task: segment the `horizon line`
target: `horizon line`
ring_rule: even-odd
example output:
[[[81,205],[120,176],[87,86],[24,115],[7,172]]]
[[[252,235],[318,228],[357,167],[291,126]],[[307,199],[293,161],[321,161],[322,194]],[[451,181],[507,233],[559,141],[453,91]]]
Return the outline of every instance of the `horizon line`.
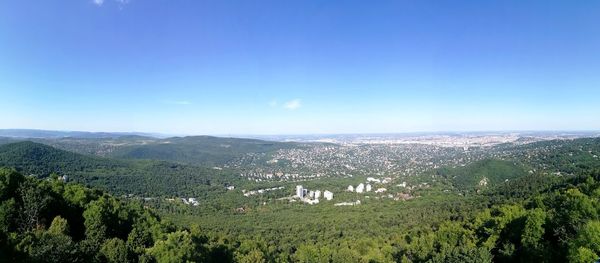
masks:
[[[153,136],[183,137],[194,136],[234,137],[245,136],[257,136],[261,137],[276,136],[326,136],[371,135],[388,135],[411,134],[444,134],[455,133],[459,134],[480,133],[538,133],[543,132],[558,133],[562,132],[585,133],[589,133],[600,132],[600,129],[544,129],[536,130],[530,129],[516,130],[512,129],[502,130],[436,130],[406,131],[384,132],[350,132],[328,133],[282,133],[278,134],[272,133],[173,133],[142,131],[97,131],[48,129],[28,128],[0,128],[0,131],[10,131],[8,130],[18,131],[60,132],[65,133],[85,133],[98,134],[102,133],[109,134],[124,134],[139,135],[143,134]]]

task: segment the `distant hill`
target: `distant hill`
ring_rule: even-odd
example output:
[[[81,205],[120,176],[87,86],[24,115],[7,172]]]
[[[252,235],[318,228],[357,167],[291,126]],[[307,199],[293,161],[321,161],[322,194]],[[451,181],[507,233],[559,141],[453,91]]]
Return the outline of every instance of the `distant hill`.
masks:
[[[9,137],[0,137],[0,145],[4,144],[11,143],[18,141],[17,139]]]
[[[153,137],[161,137],[160,135],[148,133],[124,132],[94,132],[72,131],[56,131],[48,130],[26,129],[0,129],[0,137],[25,138],[63,138],[67,137],[78,138],[115,138],[134,135],[140,136]]]
[[[120,160],[80,154],[58,149],[43,144],[27,141],[0,145],[0,166],[12,167],[26,175],[31,175],[41,178],[45,177],[54,172],[60,175],[67,175],[71,180],[91,186],[105,189],[115,194],[133,194],[141,196],[183,196],[187,195],[201,197],[209,197],[213,191],[225,191],[223,186],[233,183],[239,184],[241,179],[228,169],[219,170],[203,167],[186,165],[163,161],[147,160]]]
[[[126,133],[100,133],[70,132],[31,130],[0,130],[0,145],[20,141],[31,141],[51,146],[60,149],[77,153],[122,159],[135,159],[158,160],[206,166],[222,165],[241,157],[249,153],[264,154],[287,148],[301,147],[302,144],[290,142],[278,142],[255,139],[233,138],[206,136],[196,136],[161,138],[146,136],[142,134]]]
[[[449,168],[442,168],[437,170],[437,174],[444,177],[453,182],[456,187],[464,189],[482,188],[497,185],[509,180],[521,177],[527,175],[527,171],[523,165],[509,161],[493,159],[487,159],[472,163],[463,167]]]
[[[53,172],[62,173],[66,173],[81,172],[86,170],[99,169],[111,170],[120,167],[126,167],[125,163],[115,160],[103,159],[95,157],[83,155],[67,151],[61,150],[43,144],[27,141],[19,142],[0,145],[0,166],[14,167],[28,174],[32,174],[42,178]]]
[[[118,148],[108,155],[117,158],[161,160],[200,165],[216,165],[223,164],[248,153],[266,153],[273,152],[280,149],[299,147],[300,145],[296,143],[266,141],[254,139],[226,138],[207,136],[192,136],[188,137],[176,137],[159,140],[140,145],[129,145]]]

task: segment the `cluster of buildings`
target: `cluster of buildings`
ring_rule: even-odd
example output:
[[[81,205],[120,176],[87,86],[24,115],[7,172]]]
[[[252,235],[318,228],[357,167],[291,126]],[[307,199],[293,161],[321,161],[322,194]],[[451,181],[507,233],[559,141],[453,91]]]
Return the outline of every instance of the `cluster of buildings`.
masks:
[[[180,198],[180,199],[183,203],[187,205],[198,206],[199,204],[199,203],[196,198]]]
[[[508,133],[489,133],[487,134],[435,134],[413,135],[363,135],[329,138],[339,145],[325,144],[308,145],[304,147],[280,149],[268,156],[264,153],[249,153],[225,165],[226,168],[235,168],[240,171],[240,175],[248,180],[256,182],[301,182],[333,177],[348,177],[366,175],[377,175],[373,180],[366,182],[375,185],[379,183],[386,184],[385,179],[390,178],[406,178],[431,172],[440,167],[459,167],[480,160],[488,158],[519,157],[538,158],[536,154],[543,153],[545,147],[536,147],[526,151],[520,148],[501,147],[490,151],[491,146],[505,143],[509,143],[517,145],[541,140],[567,138],[565,134],[530,134]],[[589,153],[596,156],[591,158],[597,158],[600,154]],[[367,192],[366,185],[362,192]],[[353,191],[357,190],[355,184]]]
[[[393,179],[388,177],[381,179],[370,177],[368,177],[366,181],[367,181],[366,184],[362,183],[359,184],[355,187],[351,185],[350,184],[347,188],[347,192],[365,193],[373,191],[374,193],[378,193],[379,194],[387,192],[387,188],[381,187],[380,187],[376,189],[371,185],[371,183],[376,184],[387,184],[391,182],[392,180]],[[413,187],[409,187],[406,182],[402,182],[402,183],[396,185],[396,186],[405,188],[410,189]],[[423,186],[428,187],[427,183],[425,183],[420,186]],[[400,199],[404,199],[406,198],[402,198]]]
[[[386,184],[391,182],[392,180],[392,178],[390,177],[386,177],[382,179],[380,179],[372,177],[368,177],[367,180],[367,182],[377,183]]]
[[[319,203],[319,199],[323,194],[323,198],[324,198],[329,201],[333,199],[333,193],[327,190],[326,189],[323,193],[319,190],[312,191],[305,188],[301,185],[297,185],[296,188],[296,192],[295,196],[306,203],[313,204],[317,204]]]
[[[242,190],[243,195],[247,197],[258,194],[262,194],[269,191],[272,191],[284,189],[284,187],[282,186],[278,187],[275,187],[263,189],[254,190],[248,191],[244,189],[245,190]]]
[[[195,198],[191,198],[191,197],[189,198],[166,198],[165,200],[169,202],[177,202],[178,200],[182,202],[182,203],[186,205],[199,206],[199,201]],[[147,198],[143,198],[145,201],[149,201],[155,198],[145,197]],[[134,196],[128,196],[130,198]]]
[[[499,144],[517,142],[524,135],[517,133],[490,133],[488,134],[425,134],[412,136],[399,134],[395,135],[365,135],[335,138],[330,138],[329,142],[345,145],[365,144],[370,145],[387,145],[410,144],[416,144],[431,145],[445,147],[468,147],[493,146]],[[540,140],[549,136],[542,136],[539,138],[528,136],[528,137]]]
[[[249,172],[245,173],[240,173],[239,176],[245,178],[250,181],[258,182],[269,181],[286,181],[290,182],[312,180],[320,178],[325,175],[320,173],[302,174],[294,173],[272,172]]]
[[[462,145],[455,147],[444,147],[436,145],[422,144],[357,144],[360,145],[316,145],[308,147],[285,149],[281,149],[269,157],[252,153],[230,165],[241,170],[240,176],[252,181],[259,182],[269,181],[298,182],[334,177],[350,177],[358,175],[375,175],[381,179],[371,178],[375,181],[370,184],[379,183],[386,184],[394,178],[408,177],[425,173],[443,166],[460,166],[486,157],[478,146],[465,152]],[[283,161],[287,165],[280,165]]]
[[[355,187],[351,185],[348,186],[347,189],[348,192],[356,192],[358,193],[369,192],[373,189],[372,188],[371,184],[367,184],[365,187],[365,184],[361,183]]]
[[[350,192],[362,193],[371,192],[373,189],[372,185],[368,183],[366,185],[362,183],[361,182],[358,186],[354,187],[351,185],[350,184],[347,188],[347,191]],[[377,188],[377,189],[373,191],[376,193],[382,193],[388,190],[385,188]]]

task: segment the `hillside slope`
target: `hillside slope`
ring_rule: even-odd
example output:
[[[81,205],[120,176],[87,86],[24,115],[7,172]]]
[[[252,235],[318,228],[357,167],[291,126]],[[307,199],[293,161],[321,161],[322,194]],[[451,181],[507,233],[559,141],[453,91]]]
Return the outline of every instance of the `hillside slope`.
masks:
[[[35,176],[39,178],[45,177],[54,172],[60,175],[67,175],[69,179],[84,184],[108,190],[114,194],[132,194],[142,196],[205,196],[215,190],[222,190],[224,185],[241,181],[230,170],[218,170],[202,167],[185,165],[160,161],[120,160],[84,155],[58,149],[42,144],[30,142],[18,142],[0,146],[0,166],[14,167],[23,174]]]
[[[490,186],[494,186],[509,180],[521,177],[527,174],[527,171],[523,165],[514,162],[494,159],[487,159],[485,160],[478,161],[463,167],[449,168],[442,168],[437,170],[437,174],[444,177],[452,182],[457,188],[464,189],[480,188]]]
[[[20,138],[0,137],[0,145],[23,141],[29,141],[43,144],[67,151],[81,154],[124,159],[158,160],[205,166],[220,166],[236,160],[248,154],[252,154],[256,157],[263,157],[280,149],[303,147],[303,144],[288,142],[279,142],[239,138],[230,138],[207,136],[174,137],[164,139],[135,135],[122,135],[115,137],[71,137],[49,138]]]
[[[130,145],[118,148],[109,155],[112,157],[134,159],[141,159],[162,160],[201,165],[220,165],[238,158],[247,153],[255,153],[259,154],[273,152],[279,149],[298,147],[298,144],[293,143],[275,142],[252,139],[230,138],[226,138],[207,136],[193,136],[189,137],[177,137],[160,140],[151,143],[140,145]]]
[[[60,173],[68,173],[81,172],[96,169],[113,170],[120,167],[126,167],[127,164],[119,161],[83,155],[67,151],[61,150],[43,144],[27,141],[19,142],[0,145],[0,165],[4,166],[15,167],[29,175],[34,175],[38,177],[44,177],[53,172]]]
[[[218,246],[214,244],[196,228],[192,229],[177,228],[167,222],[162,221],[154,212],[135,202],[124,202],[108,194],[71,183],[66,184],[59,180],[40,180],[24,176],[13,170],[0,167],[0,261],[5,262],[218,262],[232,262],[231,248]]]

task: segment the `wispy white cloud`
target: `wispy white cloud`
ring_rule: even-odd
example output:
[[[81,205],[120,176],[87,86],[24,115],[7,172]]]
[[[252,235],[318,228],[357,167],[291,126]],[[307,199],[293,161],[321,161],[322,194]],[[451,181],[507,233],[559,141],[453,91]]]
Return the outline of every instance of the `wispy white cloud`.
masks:
[[[118,5],[120,10],[122,10],[124,6],[130,2],[130,0],[115,0],[115,3],[116,1]]]
[[[129,1],[131,0],[112,0],[120,7],[118,8],[122,8],[125,5],[131,2]],[[100,7],[101,6],[105,3],[106,0],[92,0],[92,3]]]
[[[301,100],[299,99],[295,99],[288,101],[283,104],[283,107],[286,109],[291,110],[295,110],[301,107]]]

